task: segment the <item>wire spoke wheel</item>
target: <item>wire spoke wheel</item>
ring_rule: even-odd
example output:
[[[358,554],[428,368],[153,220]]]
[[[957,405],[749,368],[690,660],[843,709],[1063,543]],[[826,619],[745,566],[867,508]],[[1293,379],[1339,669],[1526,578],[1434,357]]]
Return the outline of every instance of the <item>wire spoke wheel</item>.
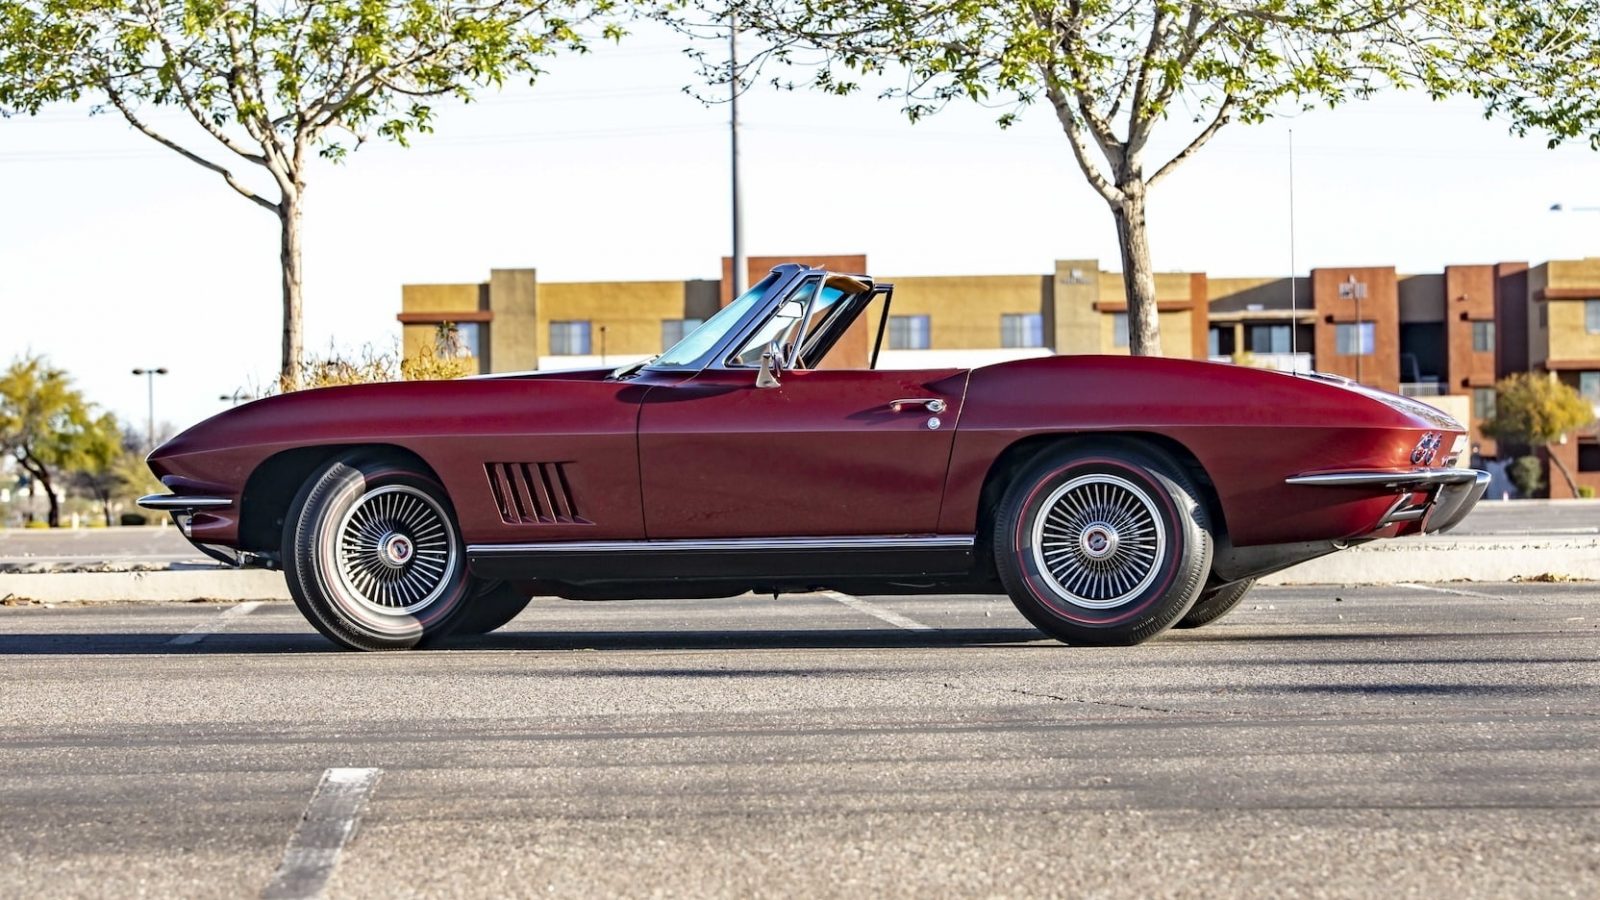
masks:
[[[461,560],[458,541],[445,510],[426,492],[408,485],[386,485],[363,494],[344,514],[332,532],[334,573],[350,596],[368,610],[384,616],[412,616],[429,607],[449,589]]]
[[[1110,473],[1084,474],[1059,485],[1040,505],[1032,527],[1032,550],[1035,563],[1045,585],[1062,599],[1078,607],[1097,610],[1115,608],[1139,596],[1158,575],[1167,546],[1167,534],[1155,499],[1134,482]]]

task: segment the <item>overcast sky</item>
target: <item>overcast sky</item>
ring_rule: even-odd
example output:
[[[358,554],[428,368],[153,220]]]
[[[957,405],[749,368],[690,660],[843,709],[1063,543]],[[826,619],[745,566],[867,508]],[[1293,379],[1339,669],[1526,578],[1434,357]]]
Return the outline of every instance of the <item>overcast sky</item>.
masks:
[[[672,34],[639,27],[622,45],[554,64],[539,84],[439,108],[437,135],[420,137],[410,149],[369,144],[342,165],[320,164],[310,173],[304,245],[308,346],[394,346],[401,284],[482,281],[490,268],[537,267],[542,281],[714,278],[729,247],[726,106],[706,107],[680,90],[696,76]],[[34,118],[0,119],[0,312],[0,362],[34,351],[69,369],[92,400],[142,425],[146,387],[129,369],[164,365],[173,371],[157,384],[156,417],[183,427],[224,407],[217,395],[272,378],[278,365],[280,327],[276,219],[230,191],[218,178],[134,133],[119,119],[63,107]],[[1541,138],[1517,139],[1468,102],[1434,103],[1412,94],[1251,125],[1233,125],[1154,191],[1149,209],[1157,270],[1201,270],[1216,276],[1280,274],[1289,271],[1287,133],[1295,131],[1299,272],[1318,266],[1394,264],[1403,271],[1436,271],[1446,264],[1600,256],[1600,213],[1551,213],[1551,203],[1600,207],[1600,155],[1581,146],[1549,151]],[[961,105],[913,127],[891,102],[756,89],[743,102],[747,237],[751,255],[865,252],[878,275],[1046,273],[1056,258],[1099,258],[1106,269],[1120,268],[1110,215],[1077,170],[1049,108],[1034,107],[1008,132],[996,128],[994,111]],[[1175,117],[1153,155],[1171,151],[1190,125]]]

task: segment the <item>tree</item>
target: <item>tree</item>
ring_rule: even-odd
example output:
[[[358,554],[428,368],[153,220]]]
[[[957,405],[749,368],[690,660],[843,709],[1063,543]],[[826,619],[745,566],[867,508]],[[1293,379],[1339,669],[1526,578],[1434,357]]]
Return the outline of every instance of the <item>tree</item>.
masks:
[[[189,161],[219,175],[235,192],[278,218],[283,317],[281,366],[284,382],[295,387],[302,354],[301,217],[312,155],[338,160],[374,135],[405,145],[414,133],[431,131],[433,98],[448,95],[469,100],[475,88],[500,84],[511,75],[541,75],[540,61],[562,50],[584,51],[588,41],[578,28],[611,9],[612,0],[481,0],[465,3],[399,0],[0,0],[0,112],[34,112],[55,101],[93,100],[96,111],[115,110],[136,130]],[[151,108],[179,109],[194,125],[180,133],[157,127]],[[241,171],[264,171],[273,189],[260,192]],[[604,25],[605,36],[620,37],[618,25]]]
[[[19,358],[0,377],[0,450],[13,455],[23,470],[44,489],[49,504],[48,523],[53,529],[60,526],[59,500],[56,491],[56,475],[92,465],[94,458],[103,451],[106,434],[92,407],[73,386],[65,371],[50,366],[41,356]]]
[[[112,414],[106,413],[96,419],[91,427],[93,438],[78,469],[73,474],[73,483],[78,489],[92,497],[100,504],[105,525],[112,526],[112,505],[116,499],[161,492],[162,488],[144,461],[146,436],[133,429],[123,429]]]
[[[743,83],[768,62],[815,67],[812,86],[841,95],[861,88],[860,78],[904,69],[906,82],[885,90],[914,122],[959,99],[1001,106],[1000,125],[1012,124],[1023,107],[1043,97],[1053,109],[1077,169],[1111,210],[1121,250],[1131,353],[1160,354],[1154,275],[1146,223],[1148,193],[1232,121],[1259,122],[1286,108],[1309,108],[1366,96],[1386,85],[1423,87],[1435,95],[1467,89],[1460,72],[1460,55],[1496,34],[1492,8],[1515,0],[1056,0],[993,3],[986,0],[732,0],[704,0],[699,7],[721,23],[731,14],[770,42],[736,73],[721,69],[720,80]],[[1152,159],[1152,139],[1173,119],[1193,120],[1178,148],[1163,159]],[[1485,70],[1496,58],[1487,48],[1480,61]],[[681,27],[694,33],[698,26],[674,14]]]
[[[1595,421],[1594,408],[1578,392],[1552,375],[1518,372],[1498,382],[1494,415],[1479,423],[1483,433],[1497,440],[1537,448],[1546,448],[1561,441],[1569,432],[1586,427]],[[1547,453],[1548,458],[1561,473],[1575,498],[1580,494],[1571,472],[1555,453]]]
[[[1535,131],[1542,133],[1552,148],[1572,139],[1586,138],[1591,148],[1600,150],[1600,38],[1600,0],[1539,0],[1535,2],[1508,1],[1496,4],[1494,40],[1468,46],[1460,64],[1461,79],[1470,94],[1485,100],[1486,114],[1506,118],[1513,132],[1523,136]]]

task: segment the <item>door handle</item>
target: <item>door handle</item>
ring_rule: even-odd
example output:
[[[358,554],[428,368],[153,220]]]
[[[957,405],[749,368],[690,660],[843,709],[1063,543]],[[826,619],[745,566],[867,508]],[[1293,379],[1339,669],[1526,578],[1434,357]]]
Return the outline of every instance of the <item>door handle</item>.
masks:
[[[938,398],[906,398],[892,401],[889,405],[894,412],[901,412],[914,407],[920,407],[929,413],[938,414],[943,412],[948,408],[945,400]]]

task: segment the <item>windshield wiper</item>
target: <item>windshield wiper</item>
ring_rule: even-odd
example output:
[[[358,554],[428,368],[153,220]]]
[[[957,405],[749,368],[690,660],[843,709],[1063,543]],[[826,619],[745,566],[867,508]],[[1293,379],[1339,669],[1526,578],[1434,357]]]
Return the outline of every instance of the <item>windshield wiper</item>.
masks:
[[[654,362],[660,356],[654,356],[649,358],[624,365],[614,370],[607,376],[607,380],[621,380],[636,374],[644,368]]]

